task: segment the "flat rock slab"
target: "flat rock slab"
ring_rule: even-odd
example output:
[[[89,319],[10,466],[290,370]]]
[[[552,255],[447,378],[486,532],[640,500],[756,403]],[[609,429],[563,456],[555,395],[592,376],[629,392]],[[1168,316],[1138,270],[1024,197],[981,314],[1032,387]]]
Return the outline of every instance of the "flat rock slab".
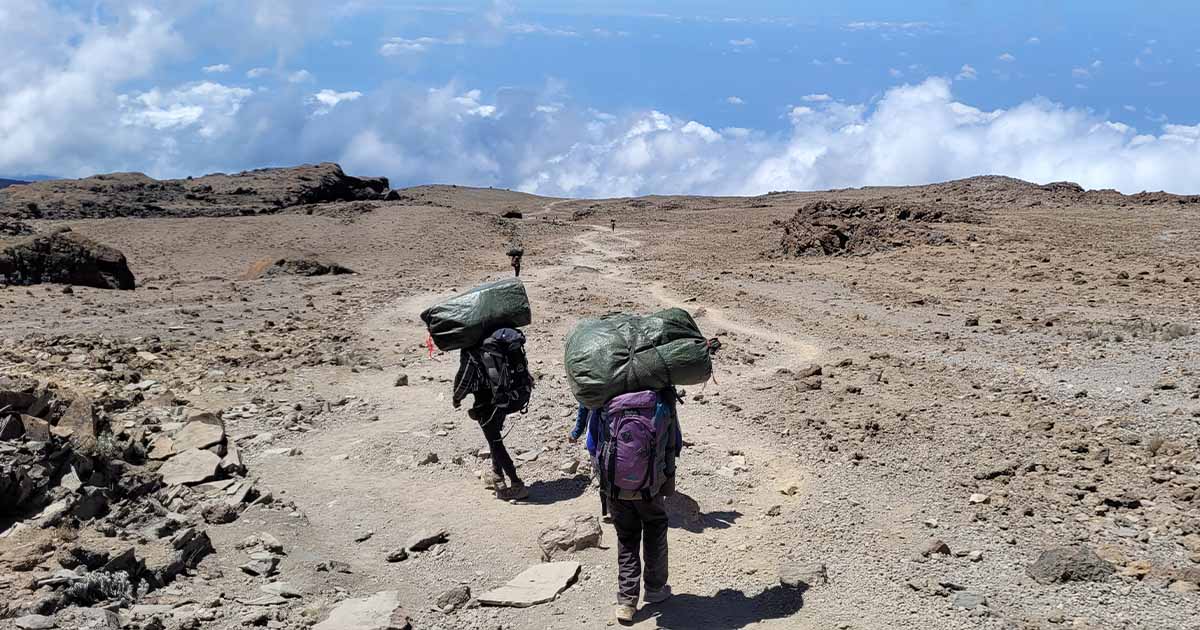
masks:
[[[193,449],[203,449],[218,444],[224,440],[225,434],[222,427],[199,420],[191,420],[178,432],[172,438],[175,452],[181,452]]]
[[[16,619],[15,622],[16,627],[22,630],[49,630],[57,627],[55,620],[51,617],[39,615],[27,615]]]
[[[479,598],[479,602],[485,605],[519,607],[527,607],[552,601],[575,581],[580,571],[580,563],[571,561],[538,564],[525,570],[506,585],[482,594]]]
[[[332,610],[326,620],[314,626],[313,630],[407,630],[411,627],[406,613],[400,603],[398,591],[384,591],[368,597],[346,600],[336,605]]]
[[[203,482],[215,476],[222,458],[207,450],[193,449],[180,453],[167,461],[160,469],[164,484],[171,486],[196,484]]]

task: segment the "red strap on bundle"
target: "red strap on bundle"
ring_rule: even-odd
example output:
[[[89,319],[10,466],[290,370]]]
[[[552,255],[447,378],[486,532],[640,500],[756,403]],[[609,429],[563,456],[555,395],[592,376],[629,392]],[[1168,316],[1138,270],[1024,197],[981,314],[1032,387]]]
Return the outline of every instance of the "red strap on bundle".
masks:
[[[428,354],[430,359],[432,359],[434,355],[434,346],[431,334],[428,334],[425,343],[428,350]]]

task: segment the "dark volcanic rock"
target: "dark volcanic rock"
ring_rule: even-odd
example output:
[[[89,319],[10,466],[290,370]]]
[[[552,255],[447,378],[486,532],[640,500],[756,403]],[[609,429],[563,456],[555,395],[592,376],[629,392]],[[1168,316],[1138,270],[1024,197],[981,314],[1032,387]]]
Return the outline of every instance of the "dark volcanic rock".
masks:
[[[947,237],[929,228],[931,224],[976,221],[975,213],[967,208],[939,202],[923,204],[884,198],[875,200],[853,201],[818,200],[801,207],[790,220],[774,222],[783,232],[778,250],[784,256],[825,256],[843,254],[858,254],[885,251],[901,245],[920,243],[939,244],[947,241]]]
[[[1081,581],[1103,581],[1115,572],[1115,567],[1099,557],[1089,549],[1082,547],[1058,547],[1045,550],[1027,570],[1028,574],[1041,584],[1047,585],[1060,582]]]
[[[9,284],[28,285],[46,283],[59,283],[109,289],[135,289],[135,280],[123,253],[110,247],[104,246],[74,232],[61,231],[50,234],[27,237],[9,242],[0,253],[0,273]]]
[[[346,201],[379,200],[388,189],[387,178],[360,178],[346,175],[337,164],[324,163],[288,168],[260,169],[229,175],[219,173],[191,179],[159,181],[140,173],[113,173],[76,180],[53,180],[12,187],[0,192],[0,215],[19,218],[70,219],[114,217],[157,217],[232,216],[279,212],[283,209],[310,204]]]
[[[293,258],[267,259],[256,262],[244,275],[244,279],[253,279],[284,275],[309,276],[350,274],[355,272],[350,269],[335,263],[328,262],[312,256]]]

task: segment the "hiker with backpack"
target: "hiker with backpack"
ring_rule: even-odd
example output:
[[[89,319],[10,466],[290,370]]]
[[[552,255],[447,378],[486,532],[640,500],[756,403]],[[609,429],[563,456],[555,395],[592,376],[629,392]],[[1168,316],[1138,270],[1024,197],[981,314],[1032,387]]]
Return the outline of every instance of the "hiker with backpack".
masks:
[[[484,488],[496,491],[496,497],[507,500],[520,500],[528,497],[528,489],[518,475],[514,463],[503,442],[504,421],[507,415],[527,409],[533,386],[532,378],[529,374],[524,351],[525,337],[520,331],[510,328],[502,328],[492,333],[478,348],[465,348],[460,351],[460,365],[454,381],[453,406],[459,408],[463,399],[469,394],[474,395],[474,403],[468,411],[468,416],[478,422],[488,443],[492,464],[492,474],[484,473]],[[505,474],[512,483],[506,487]]]
[[[649,316],[617,315],[580,322],[567,338],[564,364],[573,395],[581,405],[572,436],[582,435],[582,422],[587,424],[594,466],[600,481],[600,490],[618,537],[618,589],[615,616],[619,623],[632,623],[640,600],[650,604],[662,602],[673,595],[668,582],[668,518],[664,499],[675,492],[676,458],[680,455],[683,443],[676,407],[681,400],[675,386],[702,383],[711,378],[713,342],[703,337],[691,315],[681,309],[669,309]]]
[[[600,424],[601,443],[597,460],[601,483],[601,493],[606,499],[618,540],[618,603],[615,613],[618,622],[629,623],[634,619],[640,594],[645,603],[661,603],[672,596],[668,580],[668,518],[664,500],[675,491],[675,461],[683,447],[675,409],[676,395],[673,389],[658,391],[642,391],[615,397],[605,406]],[[645,584],[645,593],[640,593],[643,580]]]
[[[526,336],[517,328],[531,323],[531,312],[523,284],[516,278],[481,286],[429,308],[420,315],[430,333],[430,354],[434,343],[444,351],[460,349],[460,362],[453,384],[452,404],[457,410],[468,395],[475,397],[467,415],[478,422],[488,444],[493,469],[483,474],[484,486],[503,500],[518,500],[528,497],[529,491],[517,473],[515,464],[504,444],[504,426],[507,415],[527,412],[534,384],[525,353]]]

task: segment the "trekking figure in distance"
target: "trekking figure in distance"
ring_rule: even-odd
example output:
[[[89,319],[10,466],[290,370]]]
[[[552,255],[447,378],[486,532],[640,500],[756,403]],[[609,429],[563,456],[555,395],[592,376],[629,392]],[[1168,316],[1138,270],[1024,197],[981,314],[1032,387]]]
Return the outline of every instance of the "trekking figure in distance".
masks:
[[[514,275],[519,278],[520,275],[522,258],[524,253],[523,249],[518,247],[513,247],[508,250],[507,254],[510,258],[511,265],[514,270]]]
[[[578,408],[575,425],[569,435],[569,441],[575,443],[586,431],[585,448],[594,464],[596,458],[598,435],[601,419],[601,411],[589,409],[580,403]],[[609,514],[607,497],[604,493],[600,493],[601,517],[604,522],[611,524],[612,520]],[[593,473],[598,472],[593,465]]]
[[[644,391],[621,395],[610,400],[600,412],[596,464],[600,477],[600,492],[605,495],[618,540],[618,604],[615,611],[617,622],[632,623],[640,596],[645,603],[660,603],[672,596],[668,580],[668,518],[664,499],[675,491],[675,461],[682,448],[682,438],[676,413],[677,394],[673,388],[660,391]],[[644,580],[645,592],[640,592]]]
[[[468,394],[474,395],[474,403],[467,414],[478,422],[488,443],[491,456],[492,472],[484,472],[484,487],[495,491],[497,498],[516,501],[528,497],[528,489],[517,474],[515,465],[503,442],[504,422],[508,414],[527,410],[534,383],[529,372],[524,348],[526,340],[524,334],[513,328],[502,328],[495,331],[477,347],[460,350],[460,365],[454,380],[453,405],[457,409]],[[506,487],[505,474],[512,485]]]
[[[614,219],[611,219],[611,231],[615,233],[616,222],[614,217]]]

